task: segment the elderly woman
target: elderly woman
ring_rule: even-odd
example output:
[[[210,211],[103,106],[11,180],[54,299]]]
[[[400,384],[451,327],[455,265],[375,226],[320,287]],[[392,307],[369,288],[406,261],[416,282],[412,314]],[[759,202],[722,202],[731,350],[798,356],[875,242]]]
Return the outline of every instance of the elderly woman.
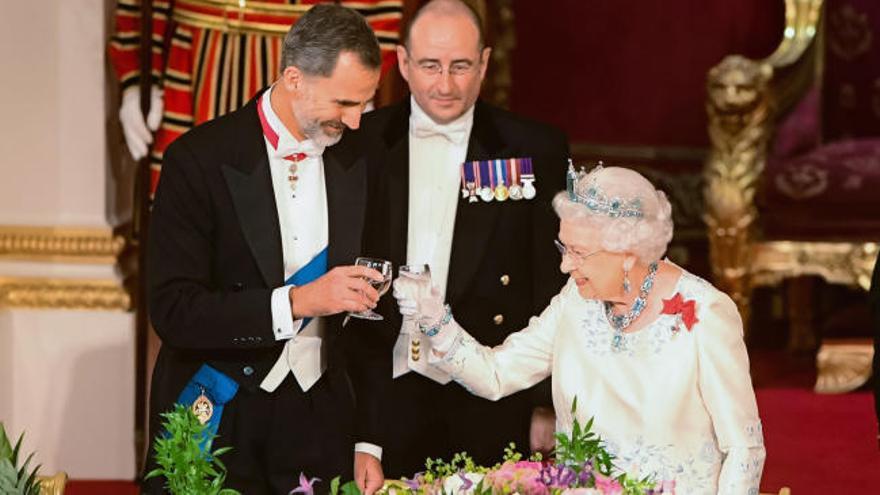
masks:
[[[569,431],[573,422],[571,404],[577,398],[576,417],[582,424],[594,416],[594,430],[604,438],[620,469],[642,476],[651,474],[662,480],[675,480],[678,494],[757,494],[765,453],[740,317],[731,299],[702,279],[661,258],[672,236],[671,207],[665,196],[639,174],[626,168],[598,168],[589,173],[569,171],[569,188],[555,197],[553,205],[561,220],[557,245],[562,254],[561,269],[571,278],[540,316],[532,318],[528,327],[512,335],[496,348],[482,346],[457,324],[426,276],[403,276],[395,282],[395,294],[403,314],[416,319],[422,332],[431,337],[430,362],[475,394],[493,401],[531,386],[551,374],[558,430]]]

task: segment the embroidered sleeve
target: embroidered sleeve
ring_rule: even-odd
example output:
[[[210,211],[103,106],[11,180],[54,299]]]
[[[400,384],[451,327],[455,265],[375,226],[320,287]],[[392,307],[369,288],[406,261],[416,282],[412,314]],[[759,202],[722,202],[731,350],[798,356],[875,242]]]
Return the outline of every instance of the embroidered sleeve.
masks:
[[[553,341],[567,291],[574,290],[568,286],[553,298],[550,304],[539,316],[531,318],[528,327],[510,335],[501,345],[491,348],[479,343],[453,320],[451,329],[455,334],[451,346],[441,359],[431,359],[431,363],[447,372],[459,383],[473,394],[492,400],[496,400],[536,384],[551,374],[553,353]]]
[[[757,494],[766,454],[758,411],[749,373],[749,361],[743,337],[742,323],[734,303],[726,296],[719,293],[720,297],[708,298],[697,302],[707,306],[699,309],[700,321],[695,327],[698,344],[699,375],[698,380],[701,395],[711,417],[719,448],[724,456],[718,490],[718,494]]]
[[[114,31],[108,47],[110,61],[121,87],[123,91],[136,87],[141,78],[141,38],[144,27],[141,21],[141,5],[145,0],[118,0],[114,14]],[[171,6],[171,2],[164,0],[151,0],[152,16],[151,20],[150,61],[150,83],[157,86],[161,78],[164,64],[164,46]]]

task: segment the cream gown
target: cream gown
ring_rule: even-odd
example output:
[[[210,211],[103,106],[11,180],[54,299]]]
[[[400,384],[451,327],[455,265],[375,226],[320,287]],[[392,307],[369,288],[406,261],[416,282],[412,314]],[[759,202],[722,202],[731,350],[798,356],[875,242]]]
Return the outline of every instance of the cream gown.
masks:
[[[676,316],[662,314],[648,326],[625,336],[622,347],[612,350],[612,332],[601,302],[583,300],[571,279],[540,316],[532,318],[527,328],[511,335],[495,349],[483,346],[455,324],[446,329],[457,333],[446,345],[442,359],[431,353],[431,364],[452,374],[453,379],[476,395],[495,400],[531,386],[551,374],[558,431],[570,432],[572,425],[571,403],[577,398],[576,416],[581,425],[594,416],[594,429],[607,443],[618,467],[639,477],[651,474],[658,480],[675,480],[677,494],[757,494],[765,456],[761,426],[750,376],[741,320],[732,300],[700,278],[683,271],[672,294],[679,293],[687,300],[695,300],[698,322],[688,331]]]

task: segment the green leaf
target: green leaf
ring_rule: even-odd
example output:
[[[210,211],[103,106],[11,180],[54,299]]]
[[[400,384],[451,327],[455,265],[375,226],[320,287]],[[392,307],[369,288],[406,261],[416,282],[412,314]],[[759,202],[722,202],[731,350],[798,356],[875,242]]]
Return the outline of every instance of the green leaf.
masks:
[[[13,455],[12,447],[6,432],[5,425],[0,421],[0,459],[12,459],[12,453]]]
[[[342,485],[341,489],[342,495],[363,495],[359,489],[354,481],[350,481]]]
[[[211,453],[210,446],[217,435],[208,433],[207,426],[201,424],[189,408],[177,403],[174,410],[162,413],[164,434],[157,437],[154,448],[154,458],[159,467],[148,473],[147,478],[163,476],[166,481],[166,488],[175,495],[205,495],[236,494],[236,491],[223,488],[227,470],[219,457],[233,449],[229,447],[218,448]],[[206,447],[204,452],[200,445],[204,438]]]

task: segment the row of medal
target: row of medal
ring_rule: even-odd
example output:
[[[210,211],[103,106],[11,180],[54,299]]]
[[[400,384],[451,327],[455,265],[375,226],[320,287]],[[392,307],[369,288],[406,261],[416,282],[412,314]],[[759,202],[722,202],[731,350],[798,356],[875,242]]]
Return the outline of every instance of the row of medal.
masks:
[[[481,199],[486,202],[496,201],[505,201],[509,199],[516,201],[524,199],[529,200],[535,197],[536,191],[534,184],[535,180],[531,158],[509,158],[466,162],[462,164],[462,187],[461,191],[463,199],[467,198],[469,202],[474,203]]]

